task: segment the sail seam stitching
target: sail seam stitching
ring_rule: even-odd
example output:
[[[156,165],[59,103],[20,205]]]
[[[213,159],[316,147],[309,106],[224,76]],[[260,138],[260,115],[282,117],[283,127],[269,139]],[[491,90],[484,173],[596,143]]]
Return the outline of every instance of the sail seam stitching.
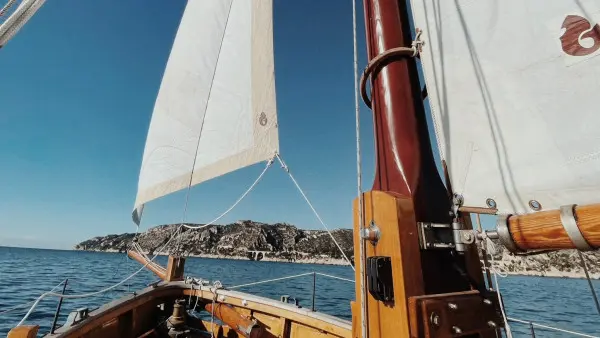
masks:
[[[190,174],[190,178],[188,184],[186,192],[184,208],[183,212],[181,225],[184,226],[185,221],[187,217],[187,213],[189,202],[189,198],[191,186],[193,181],[194,171],[201,139],[204,123],[205,122],[207,109],[209,104],[212,92],[213,85],[219,63],[222,48],[225,37],[226,36],[227,28],[233,4],[233,0],[231,0],[228,11],[226,21],[224,26],[223,33],[219,47],[219,51],[217,55],[217,60],[215,64],[215,68],[212,77],[204,110],[204,114],[202,120],[199,131],[198,136],[196,148],[194,153],[194,157]],[[182,241],[178,241],[178,246],[177,250],[179,249],[179,245]],[[178,227],[177,231],[180,231],[182,227]]]

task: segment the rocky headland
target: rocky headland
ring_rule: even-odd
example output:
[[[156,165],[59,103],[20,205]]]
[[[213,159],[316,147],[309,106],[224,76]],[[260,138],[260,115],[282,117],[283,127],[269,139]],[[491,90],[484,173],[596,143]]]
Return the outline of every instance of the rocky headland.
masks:
[[[271,224],[249,221],[239,221],[235,223],[224,225],[211,225],[203,229],[193,230],[182,228],[182,232],[163,249],[157,253],[167,242],[177,229],[179,224],[163,225],[151,228],[137,236],[137,241],[146,254],[167,254],[177,248],[187,256],[214,258],[245,259],[272,261],[288,261],[304,263],[331,264],[341,265],[347,264],[328,233],[320,230],[303,230],[291,225],[283,223]],[[87,240],[76,245],[74,250],[117,252],[125,252],[134,238],[135,233],[124,233],[126,234],[101,236]],[[351,229],[336,229],[331,232],[348,258],[353,257],[353,242]],[[196,226],[200,224],[189,224]]]
[[[167,254],[178,247],[185,255],[210,258],[244,259],[324,264],[347,264],[326,230],[303,230],[286,223],[269,224],[251,221],[239,221],[228,225],[212,225],[199,230],[191,230],[183,228],[181,233],[162,250],[158,252],[178,228],[178,224],[163,225],[152,228],[137,235],[137,241],[146,254]],[[573,250],[546,253],[532,256],[515,256],[502,249],[500,245],[496,245],[496,251],[493,258],[498,271],[513,275],[520,275],[579,278],[585,277],[578,254]],[[134,232],[95,237],[77,244],[74,249],[78,250],[116,252],[126,252],[135,236]],[[336,229],[331,232],[346,255],[352,260],[354,255],[352,229]],[[584,254],[591,277],[600,280],[600,253],[592,252]],[[492,258],[488,253],[488,261]]]

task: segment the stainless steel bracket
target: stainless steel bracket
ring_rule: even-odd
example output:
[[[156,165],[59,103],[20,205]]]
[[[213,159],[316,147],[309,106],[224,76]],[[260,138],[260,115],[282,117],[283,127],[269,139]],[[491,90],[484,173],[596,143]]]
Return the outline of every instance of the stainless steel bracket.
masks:
[[[476,234],[473,230],[460,230],[456,224],[449,224],[425,222],[417,222],[420,247],[424,250],[445,249],[454,249],[458,251],[463,252],[467,250],[469,245],[474,244],[477,237]]]
[[[582,234],[578,226],[577,221],[575,217],[574,210],[577,205],[573,204],[571,205],[560,206],[560,217],[562,225],[569,237],[572,242],[578,250],[583,251],[589,251],[594,249],[585,239]]]
[[[513,215],[497,215],[497,222],[496,226],[497,230],[497,234],[501,244],[511,252],[513,253],[518,252],[523,252],[516,244],[513,239],[508,227],[508,218]]]

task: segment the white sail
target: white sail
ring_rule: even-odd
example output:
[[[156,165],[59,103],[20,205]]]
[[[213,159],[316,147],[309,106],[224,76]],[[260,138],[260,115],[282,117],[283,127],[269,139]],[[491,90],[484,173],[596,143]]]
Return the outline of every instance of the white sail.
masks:
[[[153,112],[143,157],[133,218],[138,223],[143,205],[149,201],[187,187],[270,158],[278,151],[278,141],[273,52],[272,0],[190,0],[187,4],[168,61]]]
[[[454,190],[463,196],[468,206],[486,206],[486,199],[493,199],[501,213],[531,213],[536,200],[544,210],[557,208],[562,205],[600,202],[600,25],[600,0],[538,0],[514,1],[484,0],[411,0],[415,26],[423,30],[424,48],[421,58],[441,152],[448,165]]]

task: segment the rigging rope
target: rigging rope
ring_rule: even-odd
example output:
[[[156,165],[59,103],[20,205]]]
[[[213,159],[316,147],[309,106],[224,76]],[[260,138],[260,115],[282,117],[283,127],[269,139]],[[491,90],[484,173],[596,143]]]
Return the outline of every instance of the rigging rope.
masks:
[[[590,277],[584,257],[581,251],[577,250],[581,263],[583,269],[585,273],[586,278],[588,282],[593,299],[597,310],[600,315],[600,305],[593,285]]]
[[[353,39],[353,60],[355,109],[356,149],[357,183],[358,206],[359,222],[359,230],[362,237],[364,230],[364,220],[363,205],[364,205],[362,189],[362,167],[360,129],[360,114],[359,97],[360,93],[359,86],[358,55],[357,25],[356,6],[356,0],[352,0]],[[360,261],[359,268],[361,297],[360,301],[361,311],[361,333],[363,338],[367,338],[367,331],[366,318],[367,316],[365,298],[366,300],[365,253],[365,241],[361,238],[359,245],[359,257]]]
[[[17,310],[26,306],[28,306],[36,302],[36,300],[33,300],[28,302],[17,305],[11,307],[6,310],[0,311],[0,315],[16,310]],[[53,291],[60,287],[64,283],[66,279],[65,279],[51,289],[51,291]]]
[[[22,0],[18,7],[14,11],[11,15],[8,16],[4,22],[0,23],[0,47],[7,43],[22,27],[35,13],[40,7],[44,4],[45,0]],[[10,2],[2,8],[3,16],[14,5]]]
[[[399,57],[417,57],[420,53],[424,42],[421,38],[422,30],[417,29],[414,41],[411,43],[411,47],[398,47],[389,49],[371,59],[371,60],[365,69],[361,77],[360,84],[360,92],[364,102],[367,107],[372,108],[372,102],[367,93],[367,83],[372,74]]]
[[[151,260],[150,260],[138,270],[129,276],[117,283],[109,287],[99,290],[99,291],[81,294],[66,295],[53,292],[54,289],[41,295],[36,300],[17,326],[21,326],[27,319],[31,314],[41,300],[48,296],[71,299],[92,297],[109,291],[123,284],[141,272],[158,257],[159,253],[171,242],[174,237],[175,236],[171,236],[167,242],[158,250]]]
[[[354,272],[355,269],[348,257],[346,255],[337,241],[314,207],[292,174],[289,168],[282,159],[278,153],[276,156],[282,167],[285,170],[296,187],[321,224],[330,236],[337,247],[340,251],[345,260],[346,260]]]
[[[276,278],[264,280],[261,281],[238,285],[226,288],[229,290],[245,287],[250,286],[262,284],[271,282],[297,278],[314,274],[324,276],[330,278],[341,280],[354,283],[356,281],[349,279],[345,278],[326,274],[317,272],[307,272],[309,273],[304,273],[296,275],[287,276]]]
[[[138,243],[132,244],[133,248],[139,253],[140,253],[147,259],[147,263],[128,277],[109,287],[95,292],[76,295],[65,295],[54,293],[54,289],[41,295],[38,299],[34,301],[32,306],[17,326],[22,325],[36,307],[41,300],[47,296],[52,296],[64,298],[83,298],[90,297],[107,292],[123,284],[145,269],[149,265],[155,265],[154,261],[158,256],[170,243],[177,235],[183,226],[184,227],[195,229],[203,228],[212,224],[224,216],[237,206],[249,193],[257,184],[262,178],[274,161],[274,157],[268,161],[266,166],[258,177],[253,183],[235,203],[222,214],[214,220],[204,225],[196,227],[187,225],[183,223],[177,228],[166,243],[160,248],[156,252],[152,259],[149,259],[147,255],[143,254],[142,250]]]
[[[197,139],[196,149],[191,169],[190,177],[187,188],[186,192],[184,208],[183,212],[181,226],[185,225],[186,220],[189,201],[190,192],[192,184],[194,172],[201,140],[206,115],[204,115],[202,119],[198,135],[198,141]],[[213,71],[212,77],[204,110],[206,112],[211,97],[216,71]],[[218,64],[225,37],[225,32],[223,32],[219,46],[217,57],[216,64]],[[230,17],[231,13],[232,3],[230,3],[227,16],[224,27],[227,27]],[[176,251],[179,251],[181,243],[179,239],[178,244]],[[183,228],[179,227],[177,230],[176,235]]]
[[[1,10],[0,8],[0,16],[4,16],[9,9],[15,4],[17,0],[9,0],[6,5],[3,6]]]
[[[596,338],[600,338],[599,336],[595,336],[591,335],[563,329],[558,328],[554,327],[527,321],[516,319],[517,318],[508,317],[508,320],[516,322],[540,327],[541,328],[567,333],[574,335],[583,337]]]
[[[335,276],[327,274],[316,272],[314,272],[315,274],[331,278],[345,281],[353,283],[355,283],[355,281],[351,279]]]
[[[257,178],[245,192],[238,198],[233,205],[215,219],[205,224],[196,226],[186,225],[188,224],[182,224],[183,227],[190,229],[199,229],[207,227],[213,224],[218,221],[236,207],[254,188],[259,182],[271,166],[274,161],[275,156],[267,162],[266,166]]]
[[[226,289],[234,289],[239,288],[256,285],[271,282],[283,280],[296,278],[309,275],[313,275],[313,272],[308,272],[310,273],[305,273],[296,275],[288,276],[277,278],[271,279],[255,282],[244,284],[237,285],[235,286],[229,287]]]
[[[494,255],[497,251],[495,245],[491,239],[487,237],[487,233],[482,232],[482,234],[486,247],[489,246],[489,250],[491,259],[491,265],[490,269],[492,271],[498,299],[502,316],[504,321],[506,334],[508,338],[512,338],[512,332],[510,328],[506,314],[501,296],[501,292],[497,276],[500,274],[496,271]]]

